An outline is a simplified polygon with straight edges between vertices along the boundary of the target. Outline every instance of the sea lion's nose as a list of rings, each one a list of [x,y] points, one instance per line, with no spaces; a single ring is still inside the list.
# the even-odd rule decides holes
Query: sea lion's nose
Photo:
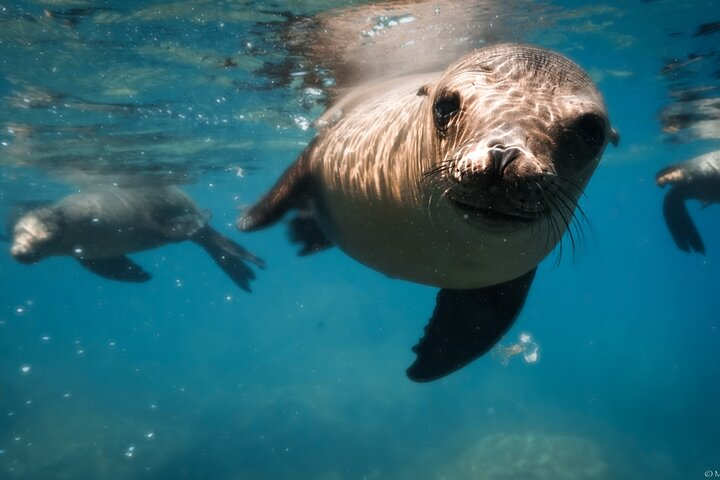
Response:
[[[502,177],[508,165],[521,155],[521,151],[517,148],[511,147],[507,148],[499,145],[491,148],[490,152],[493,164],[495,167],[498,174]]]

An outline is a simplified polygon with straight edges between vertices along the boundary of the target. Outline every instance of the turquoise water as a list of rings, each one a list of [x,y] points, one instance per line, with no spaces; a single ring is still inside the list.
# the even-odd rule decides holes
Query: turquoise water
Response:
[[[414,384],[403,374],[434,305],[435,289],[386,278],[335,250],[300,259],[281,226],[245,235],[233,227],[238,211],[265,192],[312,138],[311,121],[322,113],[327,91],[308,90],[297,72],[308,44],[291,47],[286,32],[301,19],[348,6],[351,2],[186,2],[6,2],[0,6],[0,209],[4,217],[20,202],[56,199],[90,183],[134,177],[180,184],[200,205],[213,211],[212,225],[267,261],[248,295],[237,288],[196,245],[186,242],[132,255],[154,278],[146,284],[123,284],[93,276],[68,258],[53,258],[28,267],[0,254],[0,478],[425,479],[694,479],[720,472],[719,305],[715,288],[720,280],[720,232],[717,207],[689,208],[708,249],[706,256],[677,250],[661,217],[663,192],[653,181],[660,168],[719,148],[718,75],[718,32],[698,35],[701,26],[720,21],[717,2],[518,3],[474,7],[490,41],[526,41],[560,51],[584,67],[597,81],[622,140],[619,148],[609,147],[580,204],[589,219],[582,246],[573,256],[567,243],[558,266],[554,254],[542,263],[523,312],[502,343],[509,346],[527,331],[540,346],[540,359],[531,365],[514,356],[506,366],[489,354],[446,378],[429,384]],[[702,88],[697,104],[677,93]],[[485,42],[484,29],[469,44]]]

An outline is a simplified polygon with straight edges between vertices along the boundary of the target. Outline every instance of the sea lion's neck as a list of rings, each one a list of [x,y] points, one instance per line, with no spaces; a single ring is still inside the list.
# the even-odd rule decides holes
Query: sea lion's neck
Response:
[[[326,189],[333,191],[342,191],[345,195],[372,202],[399,202],[417,205],[422,199],[420,182],[423,172],[430,168],[435,152],[432,142],[434,133],[430,111],[425,98],[417,95],[417,91],[424,83],[417,81],[374,97],[364,104],[364,108],[343,112],[343,116],[333,128],[333,134],[324,137],[321,132],[317,143],[310,155],[311,169],[317,172]],[[419,124],[425,128],[416,128]]]

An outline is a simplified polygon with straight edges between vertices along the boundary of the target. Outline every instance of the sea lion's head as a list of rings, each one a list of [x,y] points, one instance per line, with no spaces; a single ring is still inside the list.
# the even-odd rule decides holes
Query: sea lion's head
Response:
[[[617,144],[618,138],[609,121],[607,110],[601,95],[593,82],[581,68],[561,55],[540,48],[505,44],[475,51],[448,68],[438,81],[420,89],[417,94],[427,96],[426,114],[432,116],[432,132],[427,134],[433,145],[432,163],[424,174],[425,179],[435,184],[442,198],[463,221],[487,231],[510,233],[528,229],[539,223],[548,239],[544,254],[549,253],[572,221],[579,196],[596,167],[608,142]]]
[[[50,208],[40,208],[23,215],[15,224],[13,230],[13,240],[11,248],[11,254],[18,261],[22,263],[34,263],[54,253],[53,246],[56,242],[61,226],[61,220],[58,214]]]

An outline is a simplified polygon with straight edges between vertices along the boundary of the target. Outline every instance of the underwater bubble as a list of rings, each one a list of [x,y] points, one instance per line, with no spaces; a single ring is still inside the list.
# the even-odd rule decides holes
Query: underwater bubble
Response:
[[[73,395],[69,392],[67,392],[63,394],[62,398],[65,399],[70,399],[72,396]]]
[[[182,287],[183,285],[183,283],[181,279],[177,279],[176,278],[175,283],[177,287]]]
[[[131,445],[125,450],[124,455],[127,458],[133,458],[135,454],[135,446],[133,445]]]
[[[145,434],[145,438],[148,440],[150,440],[154,439],[155,435],[153,431],[149,431]]]
[[[80,247],[76,247],[73,251],[75,255],[82,255],[84,250]]]
[[[110,340],[108,343],[108,347],[113,348],[116,346],[116,342],[114,340]]]
[[[20,373],[23,375],[28,375],[30,374],[32,369],[31,365],[27,364],[24,364],[20,366]]]
[[[295,123],[301,130],[306,131],[310,128],[310,121],[307,117],[300,115],[298,115],[294,117],[294,121]]]
[[[25,307],[23,306],[18,306],[14,308],[14,313],[18,316],[24,316],[27,311]]]
[[[76,355],[80,356],[84,356],[86,352],[87,351],[83,348],[80,348],[76,350]]]
[[[41,342],[45,344],[52,342],[50,341],[52,340],[50,335],[45,335],[41,336]]]
[[[310,87],[303,89],[302,93],[308,96],[313,97],[323,97],[324,95],[324,91],[318,88]]]

